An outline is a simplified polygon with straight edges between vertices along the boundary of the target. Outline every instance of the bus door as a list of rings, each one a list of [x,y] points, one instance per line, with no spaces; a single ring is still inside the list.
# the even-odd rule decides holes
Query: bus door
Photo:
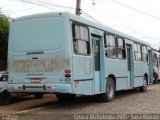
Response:
[[[149,77],[150,75],[149,79],[150,78],[148,82],[150,82],[148,84],[154,83],[153,82],[153,69],[152,58],[152,54],[151,50],[148,50],[148,54],[149,64],[149,75],[150,73]]]
[[[159,65],[158,70],[158,79],[160,79],[160,55],[158,53],[158,67]]]
[[[100,83],[100,37],[98,37],[92,36],[93,50],[93,63],[94,73],[93,71],[94,77],[94,86],[95,92],[99,92],[101,88],[99,87],[101,86]]]
[[[133,73],[132,66],[133,58],[132,53],[132,49],[131,45],[128,45],[127,43],[127,61],[128,69],[127,67],[128,71],[128,87],[132,87],[134,83],[133,82],[133,76],[132,78]]]

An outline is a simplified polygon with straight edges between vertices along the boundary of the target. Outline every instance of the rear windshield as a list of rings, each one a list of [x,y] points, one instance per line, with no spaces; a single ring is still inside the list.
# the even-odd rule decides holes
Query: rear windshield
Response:
[[[16,22],[11,25],[10,36],[10,50],[14,51],[15,52],[20,52],[37,51],[41,51],[52,50],[60,48],[62,45],[63,36],[64,30],[64,21],[62,18],[54,17],[52,18],[45,18],[33,19],[24,21]]]

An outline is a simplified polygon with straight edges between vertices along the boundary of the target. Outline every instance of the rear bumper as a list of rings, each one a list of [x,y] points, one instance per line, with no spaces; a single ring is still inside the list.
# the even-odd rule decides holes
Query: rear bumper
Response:
[[[58,93],[72,93],[72,89],[70,88],[72,88],[71,84],[62,84],[56,83],[58,84],[8,84],[7,86],[7,90],[10,92],[43,92]]]

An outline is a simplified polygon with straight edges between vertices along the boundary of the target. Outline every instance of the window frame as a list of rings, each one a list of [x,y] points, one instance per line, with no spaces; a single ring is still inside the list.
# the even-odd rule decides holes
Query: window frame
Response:
[[[91,54],[91,46],[90,42],[91,44],[90,39],[90,34],[88,26],[80,23],[73,22],[71,25],[72,31],[72,43],[73,47],[72,45],[73,53],[76,55],[90,56]],[[87,53],[86,54],[84,53],[80,53],[79,50],[78,41],[85,41],[86,43],[86,47]],[[87,29],[88,33],[88,40],[85,40],[81,38],[81,31],[81,27],[83,27]],[[76,33],[75,26],[78,26],[79,28],[79,36],[80,38],[76,38]],[[77,51],[75,53],[74,46],[75,45]]]
[[[116,37],[116,50],[117,58],[121,60],[126,60],[126,48],[125,39],[123,37],[117,36]],[[118,39],[121,39],[123,42],[123,47],[119,47],[118,44]],[[121,49],[122,53],[122,57],[121,59],[118,55],[118,49]],[[125,53],[124,52],[124,57],[123,54],[123,49]]]
[[[141,61],[142,61],[142,48],[140,43],[136,42],[134,42],[134,53],[135,61]],[[137,60],[136,57],[137,59],[136,55],[139,54],[140,54],[141,58],[140,60],[139,59]],[[140,51],[138,51],[137,46],[138,44],[140,48]],[[135,46],[136,44],[136,48],[135,50]]]
[[[141,45],[141,51],[143,52],[141,54],[142,54],[142,60],[143,62],[148,63],[148,51],[147,51],[147,46],[146,45]],[[143,59],[143,55],[146,55],[146,61]],[[146,48],[146,51],[144,52],[144,47]],[[146,52],[146,53],[145,53]]]
[[[153,66],[159,67],[158,66],[158,56],[156,52],[153,52],[152,55],[152,60]]]
[[[106,58],[116,59],[117,58],[117,54],[116,54],[116,36],[114,34],[111,33],[104,33],[104,49],[105,49],[105,56]],[[108,36],[112,36],[114,39],[115,46],[112,46],[112,45],[111,46],[109,41],[109,45],[107,45],[107,41],[106,41],[107,39],[106,39],[107,34]],[[112,50],[110,48],[112,48],[113,47],[115,51],[115,57],[114,57],[113,56],[111,57],[111,55],[110,55],[110,51]],[[107,46],[109,48],[109,55],[106,55]],[[109,40],[110,41],[110,40]]]

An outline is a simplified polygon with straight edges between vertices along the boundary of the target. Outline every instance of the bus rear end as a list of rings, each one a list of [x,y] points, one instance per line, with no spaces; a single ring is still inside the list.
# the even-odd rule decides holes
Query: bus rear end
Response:
[[[68,93],[72,93],[71,86],[70,72],[71,72],[70,58],[69,51],[71,47],[68,46],[68,34],[66,34],[68,28],[67,25],[69,24],[66,18],[60,14],[55,15],[43,16],[38,15],[37,17],[30,16],[28,19],[27,17],[16,20],[11,23],[10,32],[9,44],[8,59],[8,70],[9,74],[8,85],[8,90],[11,92],[41,92]]]

